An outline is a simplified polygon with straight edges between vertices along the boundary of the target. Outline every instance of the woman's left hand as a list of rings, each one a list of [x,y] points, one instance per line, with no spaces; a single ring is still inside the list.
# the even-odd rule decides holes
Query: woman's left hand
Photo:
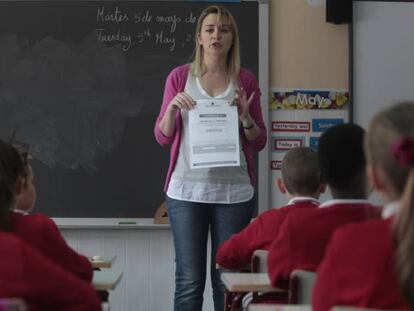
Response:
[[[237,105],[238,113],[240,121],[242,122],[249,119],[249,111],[250,105],[253,99],[255,92],[252,92],[252,93],[248,99],[247,100],[247,95],[245,90],[241,87],[236,89],[236,94],[232,102],[232,105]]]

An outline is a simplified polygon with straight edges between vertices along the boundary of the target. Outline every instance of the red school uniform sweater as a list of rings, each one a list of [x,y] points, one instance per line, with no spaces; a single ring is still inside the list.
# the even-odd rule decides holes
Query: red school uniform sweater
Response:
[[[281,225],[288,214],[292,211],[300,209],[308,209],[315,208],[320,204],[317,200],[309,197],[293,198],[289,204],[280,208],[276,208],[266,211],[261,214],[245,228],[237,234],[233,234],[229,239],[221,244],[216,254],[216,262],[222,267],[230,269],[240,269],[251,261],[251,257],[255,250],[269,250],[272,242],[276,237]]]
[[[399,286],[395,272],[395,264],[392,237],[392,219],[367,221],[363,223],[348,225],[336,230],[327,248],[326,255],[317,272],[317,280],[313,291],[312,302],[313,310],[320,311],[327,311],[336,305],[343,305],[368,308],[385,309],[408,309],[400,294]]]
[[[6,298],[15,297],[19,297],[25,300],[29,307],[29,311],[96,311],[101,310],[100,302],[96,293],[90,285],[60,267],[16,236],[5,232],[0,232],[0,297]]]
[[[381,211],[379,207],[373,206],[368,203],[348,203],[344,202],[331,205],[324,203],[330,206],[309,210],[298,210],[291,213],[285,220],[279,232],[270,249],[267,261],[269,278],[274,286],[283,287],[287,287],[288,280],[291,272],[296,269],[315,271],[322,260],[324,255],[326,246],[334,230],[343,225],[352,222],[362,221],[373,218],[379,218]]]
[[[12,232],[59,266],[66,270],[71,272],[80,278],[88,282],[92,281],[93,271],[90,261],[86,257],[79,254],[69,247],[56,225],[51,219],[41,214],[25,215],[15,212],[10,212],[10,215],[12,227]]]

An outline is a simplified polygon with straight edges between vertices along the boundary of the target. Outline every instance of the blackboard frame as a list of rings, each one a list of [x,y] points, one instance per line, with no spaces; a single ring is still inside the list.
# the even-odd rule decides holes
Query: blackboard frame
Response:
[[[268,33],[268,1],[258,0],[250,0],[246,1],[242,1],[240,5],[244,2],[258,2],[259,21],[258,30],[259,37],[258,76],[260,87],[262,91],[262,104],[263,116],[267,125],[268,125],[268,111],[267,107],[268,99]],[[269,170],[268,166],[269,160],[269,151],[267,147],[258,155],[258,190],[257,194],[258,200],[258,206],[259,212],[267,209],[269,202],[269,174]],[[89,224],[92,225],[101,225],[105,226],[116,225],[123,221],[127,220],[131,223],[142,224],[148,224],[148,220],[142,220],[139,218],[130,218],[126,217],[118,218],[106,218],[88,217],[84,218],[58,217],[54,217],[55,221],[60,224],[69,226],[73,225],[77,226],[78,224],[84,226]],[[166,0],[170,2],[175,0]],[[35,2],[36,0],[28,0]],[[149,1],[155,3],[156,1]]]

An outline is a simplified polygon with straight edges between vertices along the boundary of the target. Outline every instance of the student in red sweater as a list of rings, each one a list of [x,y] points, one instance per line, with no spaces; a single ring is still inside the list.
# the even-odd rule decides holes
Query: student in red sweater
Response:
[[[29,160],[30,158],[27,152],[20,147],[14,145],[25,168],[20,173],[14,199],[13,203],[13,207],[9,214],[9,220],[12,232],[17,235],[38,251],[47,257],[58,265],[82,279],[89,282],[92,280],[93,270],[89,259],[79,254],[69,247],[59,231],[55,223],[49,218],[42,214],[26,214],[33,208],[36,198],[36,193],[33,181],[34,176]],[[18,159],[10,159],[10,161],[18,161]]]
[[[12,233],[12,226],[9,211],[22,187],[21,176],[25,170],[25,166],[20,156],[14,147],[0,140],[0,247],[1,251],[0,262],[0,297],[21,297],[29,304],[29,310],[51,311],[55,310],[70,311],[96,311],[101,310],[100,301],[90,284],[81,280],[71,273],[66,271]]]
[[[287,205],[278,208],[274,208],[264,212],[260,215],[244,229],[240,232],[232,235],[228,240],[221,244],[216,255],[216,262],[222,267],[230,269],[240,269],[250,262],[253,252],[259,249],[268,250],[272,242],[275,238],[283,221],[290,211],[301,209],[312,209],[319,205],[318,199],[321,192],[325,191],[325,185],[321,181],[317,153],[312,149],[305,147],[300,147],[291,150],[284,156],[281,169],[282,178],[277,178],[277,185],[281,192],[285,194],[290,200]]]
[[[271,247],[268,257],[268,272],[272,285],[280,287],[287,287],[290,274],[294,269],[302,269],[315,271],[322,259],[328,242],[334,230],[340,226],[350,222],[362,221],[374,217],[379,217],[380,209],[371,205],[366,199],[369,192],[365,168],[365,160],[363,150],[363,139],[364,131],[360,126],[352,124],[341,124],[332,127],[325,131],[320,138],[318,148],[318,154],[321,171],[334,198],[322,204],[316,209],[303,209],[294,211],[288,215]]]
[[[382,213],[383,219],[368,221],[364,223],[348,225],[336,231],[330,242],[324,259],[319,269],[316,284],[313,292],[312,305],[316,311],[330,310],[334,305],[345,305],[369,308],[388,309],[414,309],[414,178],[414,102],[398,104],[378,113],[371,122],[365,142],[369,176],[374,187],[380,194],[386,205]]]

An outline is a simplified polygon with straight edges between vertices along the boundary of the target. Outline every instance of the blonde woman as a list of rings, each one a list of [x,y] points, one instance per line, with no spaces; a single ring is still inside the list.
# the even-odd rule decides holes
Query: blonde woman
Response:
[[[212,252],[211,261],[211,271],[215,311],[223,310],[224,304],[223,286],[220,280],[220,272],[215,267],[215,254],[218,246],[232,234],[239,231],[248,224],[252,216],[253,208],[254,185],[256,181],[252,151],[259,151],[265,146],[267,137],[260,106],[260,91],[255,77],[247,70],[240,68],[239,45],[239,37],[236,23],[232,15],[226,8],[219,6],[208,6],[201,14],[198,20],[196,31],[196,43],[193,63],[176,67],[167,77],[161,109],[155,125],[154,133],[157,140],[161,145],[171,144],[170,163],[164,188],[166,195],[166,205],[173,232],[176,258],[176,269],[174,309],[181,311],[196,311],[202,309],[203,295],[205,285],[207,244],[208,232],[211,231]],[[194,107],[195,101],[202,99],[223,99],[237,106],[240,121],[239,130],[241,151],[240,166],[212,168],[190,169],[188,146],[188,111]]]

